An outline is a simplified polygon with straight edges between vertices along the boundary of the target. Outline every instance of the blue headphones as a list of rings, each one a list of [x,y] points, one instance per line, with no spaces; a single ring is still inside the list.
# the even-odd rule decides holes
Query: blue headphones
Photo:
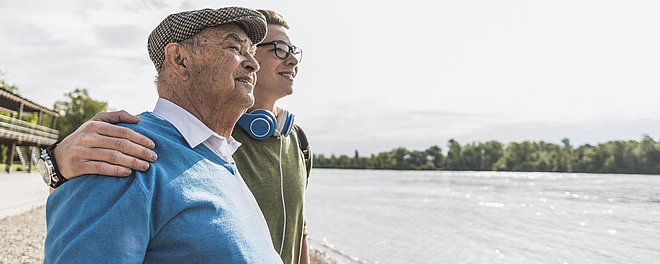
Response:
[[[253,138],[256,140],[264,140],[272,136],[288,136],[293,128],[294,118],[294,114],[290,113],[286,110],[282,109],[277,119],[271,111],[260,109],[256,109],[249,113],[243,114],[238,120],[237,124]]]

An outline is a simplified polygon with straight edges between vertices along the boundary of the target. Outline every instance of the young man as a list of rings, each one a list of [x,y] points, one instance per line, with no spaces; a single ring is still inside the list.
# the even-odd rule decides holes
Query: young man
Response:
[[[45,245],[45,263],[281,263],[279,256],[273,249],[266,222],[254,198],[235,167],[231,154],[239,145],[229,136],[235,123],[254,102],[253,91],[258,64],[253,55],[257,44],[264,38],[267,28],[264,17],[256,11],[244,8],[229,8],[196,10],[173,14],[164,19],[149,36],[148,45],[149,54],[158,72],[157,89],[159,98],[154,111],[141,114],[141,123],[121,125],[146,135],[158,143],[154,150],[160,158],[145,172],[134,171],[130,176],[121,178],[90,175],[70,180],[53,192],[47,202],[47,235]]]
[[[293,83],[298,71],[298,65],[302,58],[302,51],[293,45],[287,33],[289,26],[278,13],[268,10],[257,10],[267,18],[268,32],[263,42],[259,44],[255,56],[260,66],[254,91],[255,103],[241,119],[243,126],[234,129],[232,134],[242,145],[233,155],[240,173],[254,195],[266,219],[270,232],[273,245],[285,263],[309,263],[304,218],[304,193],[311,162],[307,162],[305,158],[310,157],[311,153],[304,153],[298,142],[305,142],[304,136],[297,131],[290,132],[293,115],[275,105],[278,100],[293,93]],[[69,179],[85,173],[102,173],[115,176],[123,176],[129,174],[131,170],[146,171],[149,165],[146,161],[155,161],[155,154],[149,150],[154,144],[151,140],[129,130],[107,124],[120,121],[127,122],[137,122],[136,118],[124,112],[100,113],[55,147],[54,156],[62,175]],[[252,137],[249,125],[253,121],[262,119],[263,109],[275,115],[276,123],[283,131],[271,132],[275,136]]]

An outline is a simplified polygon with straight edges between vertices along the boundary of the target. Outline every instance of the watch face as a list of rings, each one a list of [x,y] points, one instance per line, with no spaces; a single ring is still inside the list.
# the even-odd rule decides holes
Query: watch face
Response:
[[[43,180],[46,184],[50,184],[51,179],[50,177],[50,173],[48,172],[48,168],[45,161],[44,160],[40,158],[37,163],[37,166],[36,164],[37,169],[41,175]]]

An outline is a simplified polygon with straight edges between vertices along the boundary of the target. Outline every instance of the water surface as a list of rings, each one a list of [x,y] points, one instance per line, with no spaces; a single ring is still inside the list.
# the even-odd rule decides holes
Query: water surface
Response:
[[[307,208],[308,228],[314,245],[352,257],[343,262],[389,263],[660,263],[660,176],[644,175],[582,174],[494,172],[386,171],[315,169],[311,176],[307,196]]]

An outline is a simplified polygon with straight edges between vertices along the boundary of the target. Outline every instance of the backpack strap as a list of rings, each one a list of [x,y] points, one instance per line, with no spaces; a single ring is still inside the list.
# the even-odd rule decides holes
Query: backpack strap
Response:
[[[306,169],[307,173],[307,181],[309,178],[312,166],[312,155],[308,140],[305,133],[304,132],[301,127],[296,124],[294,124],[293,128],[298,136],[297,138],[299,147],[303,154]]]

